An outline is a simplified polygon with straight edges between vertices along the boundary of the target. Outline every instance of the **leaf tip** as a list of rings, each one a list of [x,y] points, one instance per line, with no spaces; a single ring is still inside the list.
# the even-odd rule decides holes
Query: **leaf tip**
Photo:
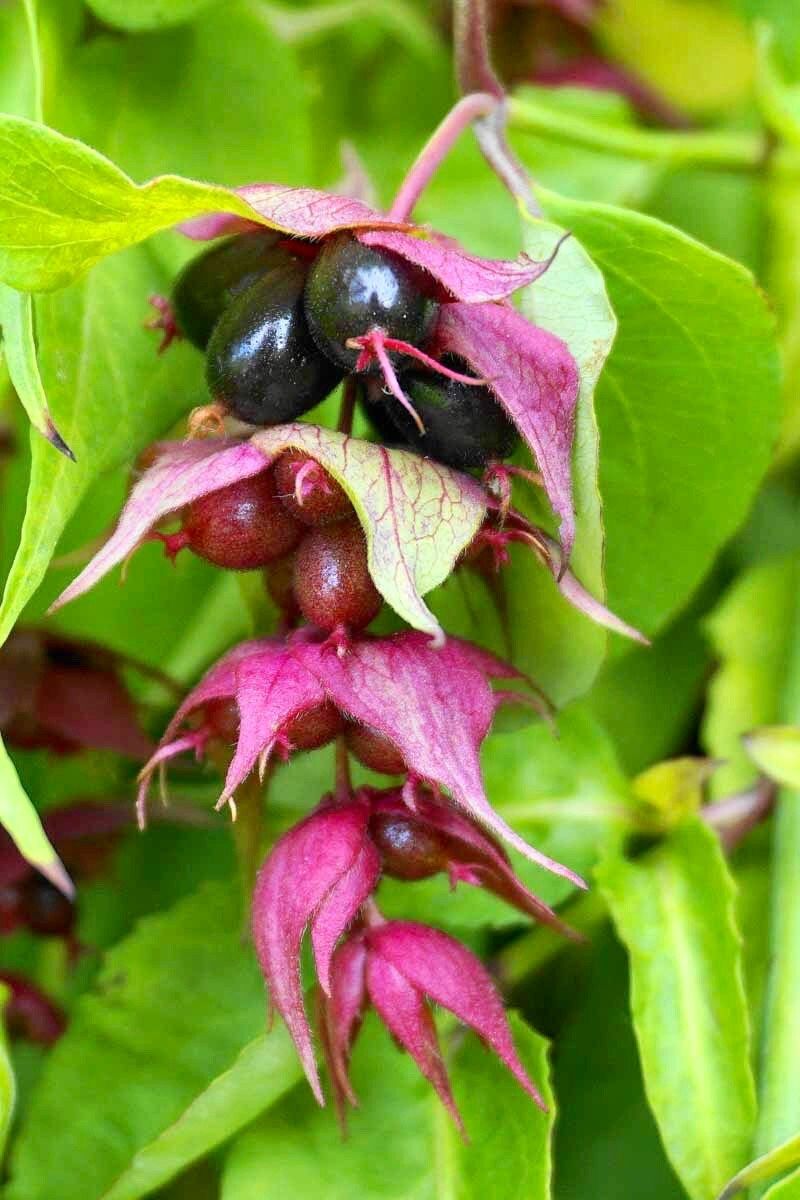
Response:
[[[60,434],[51,418],[48,414],[45,418],[44,427],[42,431],[43,435],[49,443],[62,454],[73,462],[77,462],[75,454]]]

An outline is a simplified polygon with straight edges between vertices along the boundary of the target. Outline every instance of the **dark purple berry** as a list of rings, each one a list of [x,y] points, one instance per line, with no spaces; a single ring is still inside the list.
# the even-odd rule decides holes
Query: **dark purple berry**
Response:
[[[384,735],[366,726],[351,721],[346,728],[345,737],[348,750],[365,766],[374,771],[390,775],[405,774],[407,769],[403,756],[391,741]]]
[[[215,325],[235,297],[269,271],[292,260],[277,231],[262,229],[234,236],[214,244],[187,263],[178,276],[173,287],[172,300],[176,320],[181,333],[198,348],[205,349]]]
[[[169,550],[171,536],[177,549],[186,544],[197,555],[218,566],[234,570],[257,569],[291,551],[300,540],[303,530],[276,497],[274,478],[271,471],[264,471],[199,498],[184,508],[182,532],[165,538]]]
[[[72,929],[75,917],[74,905],[52,884],[37,872],[33,872],[21,887],[19,911],[23,922],[33,932],[42,936],[68,936]]]
[[[279,457],[274,467],[277,494],[291,515],[306,525],[312,526],[329,524],[353,515],[353,508],[350,500],[342,488],[318,462],[300,450],[288,450]],[[297,501],[298,475],[300,475],[299,488],[302,502]]]
[[[331,701],[326,701],[309,710],[301,713],[289,721],[284,732],[292,747],[296,750],[307,751],[319,748],[332,740],[341,731],[343,720],[338,710]]]
[[[396,439],[421,454],[458,469],[481,467],[492,461],[505,459],[513,453],[519,442],[519,433],[488,387],[467,385],[428,371],[415,369],[404,375],[401,383],[426,429],[422,435],[411,416],[393,397],[384,395],[380,388],[371,387],[367,407],[371,419],[381,429],[387,424],[394,428]],[[444,356],[442,364],[468,375],[470,367],[451,356]]]
[[[305,305],[309,326],[318,345],[333,362],[346,369],[353,370],[360,350],[346,346],[348,340],[380,327],[387,336],[418,346],[425,342],[432,330],[439,307],[421,291],[419,273],[402,259],[388,252],[365,246],[347,233],[328,240],[309,270],[305,293]]]
[[[235,298],[218,321],[208,344],[206,370],[208,385],[215,399],[224,404],[235,417],[252,424],[271,425],[292,421],[324,399],[341,378],[341,374],[319,350],[308,329],[303,306],[303,290],[306,272],[302,264],[294,262],[269,272]]]
[[[342,626],[352,629],[363,629],[377,614],[383,601],[373,582],[368,569],[366,540],[360,524],[354,519],[312,529],[301,542],[295,554],[294,588],[298,604],[305,619],[322,630],[331,631]]]

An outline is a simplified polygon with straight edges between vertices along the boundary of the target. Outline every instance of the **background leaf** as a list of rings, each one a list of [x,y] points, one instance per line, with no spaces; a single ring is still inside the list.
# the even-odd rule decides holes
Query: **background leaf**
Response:
[[[601,441],[600,484],[606,534],[606,581],[610,608],[646,632],[656,631],[683,602],[708,569],[712,556],[742,522],[767,463],[778,420],[778,361],[771,318],[747,271],[652,218],[602,205],[584,204],[549,195],[543,198],[549,215],[574,232],[603,272],[620,330],[597,390],[597,409]]]
[[[177,25],[191,20],[221,0],[88,0],[89,6],[100,19],[120,28],[135,32],[154,30],[166,26]]]
[[[6,1143],[14,1113],[16,1094],[16,1085],[13,1067],[9,1054],[4,1025],[4,1011],[10,994],[7,986],[0,982],[0,1163],[2,1163]]]
[[[464,1146],[451,1122],[408,1056],[400,1054],[374,1018],[368,1017],[354,1055],[353,1079],[362,1104],[350,1119],[348,1136],[344,1141],[329,1112],[317,1110],[304,1088],[296,1090],[287,1100],[238,1139],[229,1155],[223,1175],[222,1200],[258,1200],[272,1193],[304,1200],[323,1195],[328,1200],[344,1200],[354,1196],[428,1200],[445,1195],[464,1200],[492,1195],[493,1200],[514,1200],[521,1195],[532,1200],[545,1200],[549,1196],[550,1162],[549,1141],[554,1113],[544,1116],[472,1034],[448,1060],[455,1097],[468,1128],[475,1130],[475,1142]],[[546,1043],[512,1013],[512,1031],[524,1065],[551,1105],[553,1099],[547,1083]]]
[[[64,1200],[95,1200],[117,1185],[116,1198],[143,1195],[152,1183],[168,1177],[236,1125],[251,1120],[260,1094],[266,1105],[296,1078],[293,1053],[282,1030],[274,1032],[274,1044],[262,1050],[252,1047],[239,1058],[243,1048],[263,1030],[265,1019],[264,989],[252,952],[241,942],[241,905],[235,887],[211,884],[163,914],[146,919],[131,937],[109,953],[96,989],[79,1001],[68,1031],[50,1057],[14,1152],[8,1200],[36,1200],[56,1193]],[[225,1100],[225,1124],[215,1119],[220,1101]],[[274,1074],[269,1087],[263,1086],[265,1069]],[[255,1082],[261,1081],[262,1091],[254,1094]]]
[[[749,1060],[749,1026],[743,991],[740,939],[733,920],[733,887],[715,835],[697,820],[689,821],[651,852],[632,862],[619,856],[606,860],[597,875],[618,932],[631,956],[631,1004],[647,1094],[669,1158],[693,1200],[715,1196],[748,1157],[755,1120],[755,1090]]]

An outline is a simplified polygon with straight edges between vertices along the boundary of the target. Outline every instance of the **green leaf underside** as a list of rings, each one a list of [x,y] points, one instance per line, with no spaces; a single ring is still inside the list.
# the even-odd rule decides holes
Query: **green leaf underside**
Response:
[[[573,461],[577,531],[571,566],[585,587],[599,599],[604,596],[602,507],[598,487],[599,444],[593,392],[616,333],[616,323],[600,273],[576,238],[567,238],[545,275],[519,295],[520,310],[533,322],[564,340],[581,369]],[[566,604],[540,565],[519,553],[507,578],[509,617],[515,660],[537,678],[555,701],[561,703],[586,690],[594,677],[605,650],[608,635]],[[535,259],[546,259],[564,230],[546,222],[527,219],[523,222],[523,247]],[[525,485],[519,485],[515,495],[525,501]]]
[[[420,597],[442,582],[478,529],[485,514],[485,495],[471,478],[407,451],[393,450],[316,426],[299,424],[293,427],[281,426],[254,434],[253,441],[270,459],[289,446],[306,451],[324,466],[348,493],[366,533],[369,570],[378,589],[394,610],[414,627],[435,635],[441,632],[437,622]]]
[[[409,1057],[398,1052],[375,1017],[368,1016],[354,1053],[353,1078],[360,1105],[348,1119],[348,1137],[343,1140],[331,1112],[317,1109],[303,1086],[233,1143],[223,1174],[222,1200],[257,1200],[273,1194],[300,1200],[350,1200],[354,1196],[434,1200],[445,1197],[462,1200],[491,1196],[493,1200],[547,1200],[550,1194],[550,1137],[555,1113],[547,1078],[546,1043],[515,1015],[511,1014],[512,1029],[522,1061],[548,1101],[549,1115],[540,1112],[507,1072],[471,1034],[446,1057],[455,1096],[472,1142],[465,1146],[444,1109]]]
[[[212,883],[165,913],[144,920],[132,936],[110,951],[96,987],[80,999],[66,1034],[51,1054],[15,1148],[7,1200],[36,1200],[58,1195],[60,1200],[98,1200],[107,1195],[130,1200],[143,1195],[252,1119],[298,1078],[292,1049],[282,1029],[263,1039],[266,1009],[263,985],[251,949],[241,940],[241,902],[236,887]]]
[[[656,631],[677,610],[708,569],[712,556],[741,523],[768,461],[779,418],[778,360],[772,318],[748,271],[655,219],[605,205],[575,202],[547,193],[541,198],[548,214],[575,234],[602,272],[620,329],[599,383],[596,402],[601,441],[600,482],[606,537],[606,580],[609,607],[648,633]]]
[[[631,1004],[647,1094],[669,1158],[692,1200],[714,1197],[748,1158],[755,1119],[755,1093],[749,1058],[750,1034],[742,980],[740,939],[733,920],[733,885],[715,835],[699,821],[691,819],[658,847],[633,863],[619,856],[607,859],[597,875],[618,932],[631,958]]]
[[[761,727],[744,738],[748,754],[761,771],[782,786],[800,791],[800,728],[792,726]]]

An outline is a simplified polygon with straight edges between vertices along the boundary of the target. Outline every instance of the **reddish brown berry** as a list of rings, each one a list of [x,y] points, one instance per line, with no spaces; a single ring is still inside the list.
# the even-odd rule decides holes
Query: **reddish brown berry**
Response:
[[[401,880],[412,881],[427,878],[446,868],[446,860],[441,843],[435,832],[413,816],[394,813],[376,812],[370,818],[370,837],[381,853],[384,873]]]
[[[276,493],[292,516],[309,526],[325,525],[353,516],[352,504],[343,489],[319,463],[307,454],[297,450],[288,450],[281,455],[275,464]]]
[[[391,775],[405,774],[407,769],[402,755],[396,747],[387,737],[368,727],[351,721],[346,728],[345,737],[348,750],[365,766],[374,771]]]
[[[177,549],[186,544],[199,556],[218,566],[234,570],[247,570],[259,568],[292,550],[302,535],[302,528],[276,498],[273,472],[264,471],[199,498],[186,507],[183,514],[183,528],[175,544]]]
[[[368,569],[366,540],[357,520],[347,520],[330,526],[313,529],[302,541],[295,555],[294,589],[301,612],[308,621],[323,630],[332,631],[338,627],[360,629],[368,625],[380,610],[382,599],[372,580]]]
[[[277,559],[265,567],[263,573],[264,583],[268,594],[282,615],[285,622],[292,624],[297,620],[300,614],[294,591],[294,564],[295,556],[293,552]]]
[[[307,711],[300,713],[289,722],[284,732],[293,749],[306,751],[316,749],[330,742],[341,730],[343,721],[339,711],[332,702],[327,701]]]
[[[229,745],[235,745],[239,735],[240,717],[238,706],[235,700],[231,699],[222,698],[206,702],[202,712],[202,724],[211,731],[211,736]]]

